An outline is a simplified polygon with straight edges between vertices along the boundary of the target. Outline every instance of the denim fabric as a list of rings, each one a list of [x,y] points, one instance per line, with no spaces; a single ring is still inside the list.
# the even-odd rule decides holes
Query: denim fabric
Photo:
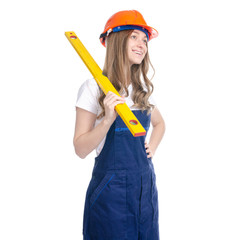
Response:
[[[84,240],[159,240],[158,209],[158,194],[156,184],[156,178],[151,158],[147,158],[147,154],[145,148],[145,140],[146,136],[134,137],[128,129],[122,119],[118,116],[108,132],[105,144],[99,156],[95,158],[95,162],[90,183],[87,190],[85,203],[83,229]],[[146,111],[135,110],[133,112],[147,132],[150,125],[151,115],[147,115]]]

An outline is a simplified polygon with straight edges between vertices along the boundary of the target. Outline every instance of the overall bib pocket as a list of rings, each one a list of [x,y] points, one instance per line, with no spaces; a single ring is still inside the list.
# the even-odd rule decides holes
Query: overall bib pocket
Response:
[[[106,173],[104,177],[98,181],[99,183],[94,190],[90,197],[90,216],[89,223],[91,231],[91,236],[96,238],[101,236],[102,239],[124,239],[126,232],[127,225],[126,202],[126,176],[125,172],[116,172]]]

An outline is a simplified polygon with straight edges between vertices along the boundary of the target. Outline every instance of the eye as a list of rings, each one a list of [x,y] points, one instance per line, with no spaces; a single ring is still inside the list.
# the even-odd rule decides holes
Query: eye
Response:
[[[136,39],[137,38],[136,35],[131,35],[131,36],[132,39]]]

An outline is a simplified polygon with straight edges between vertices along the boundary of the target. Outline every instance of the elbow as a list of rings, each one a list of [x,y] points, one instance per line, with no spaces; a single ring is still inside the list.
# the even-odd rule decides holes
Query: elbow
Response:
[[[77,145],[75,141],[73,142],[75,143],[73,143],[76,155],[82,159],[85,159],[87,156],[88,155],[81,146]]]
[[[87,155],[82,152],[77,150],[76,148],[75,151],[76,155],[82,159],[85,159]]]
[[[76,155],[82,159],[86,158],[87,154],[86,155],[83,151],[79,151],[81,150],[75,148],[75,151]]]

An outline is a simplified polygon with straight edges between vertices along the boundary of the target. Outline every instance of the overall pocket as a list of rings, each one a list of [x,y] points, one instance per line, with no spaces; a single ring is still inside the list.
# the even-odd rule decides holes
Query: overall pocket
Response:
[[[89,224],[90,228],[90,234],[93,238],[98,239],[97,237],[103,239],[124,239],[126,232],[127,225],[126,204],[126,176],[125,172],[114,172],[108,173],[102,178],[90,197],[90,220]]]
[[[92,194],[90,198],[90,207],[91,209],[97,199],[101,194],[102,192],[107,186],[111,181],[114,178],[115,174],[109,173],[110,174],[106,174],[102,180],[101,180],[99,184],[96,188]]]

